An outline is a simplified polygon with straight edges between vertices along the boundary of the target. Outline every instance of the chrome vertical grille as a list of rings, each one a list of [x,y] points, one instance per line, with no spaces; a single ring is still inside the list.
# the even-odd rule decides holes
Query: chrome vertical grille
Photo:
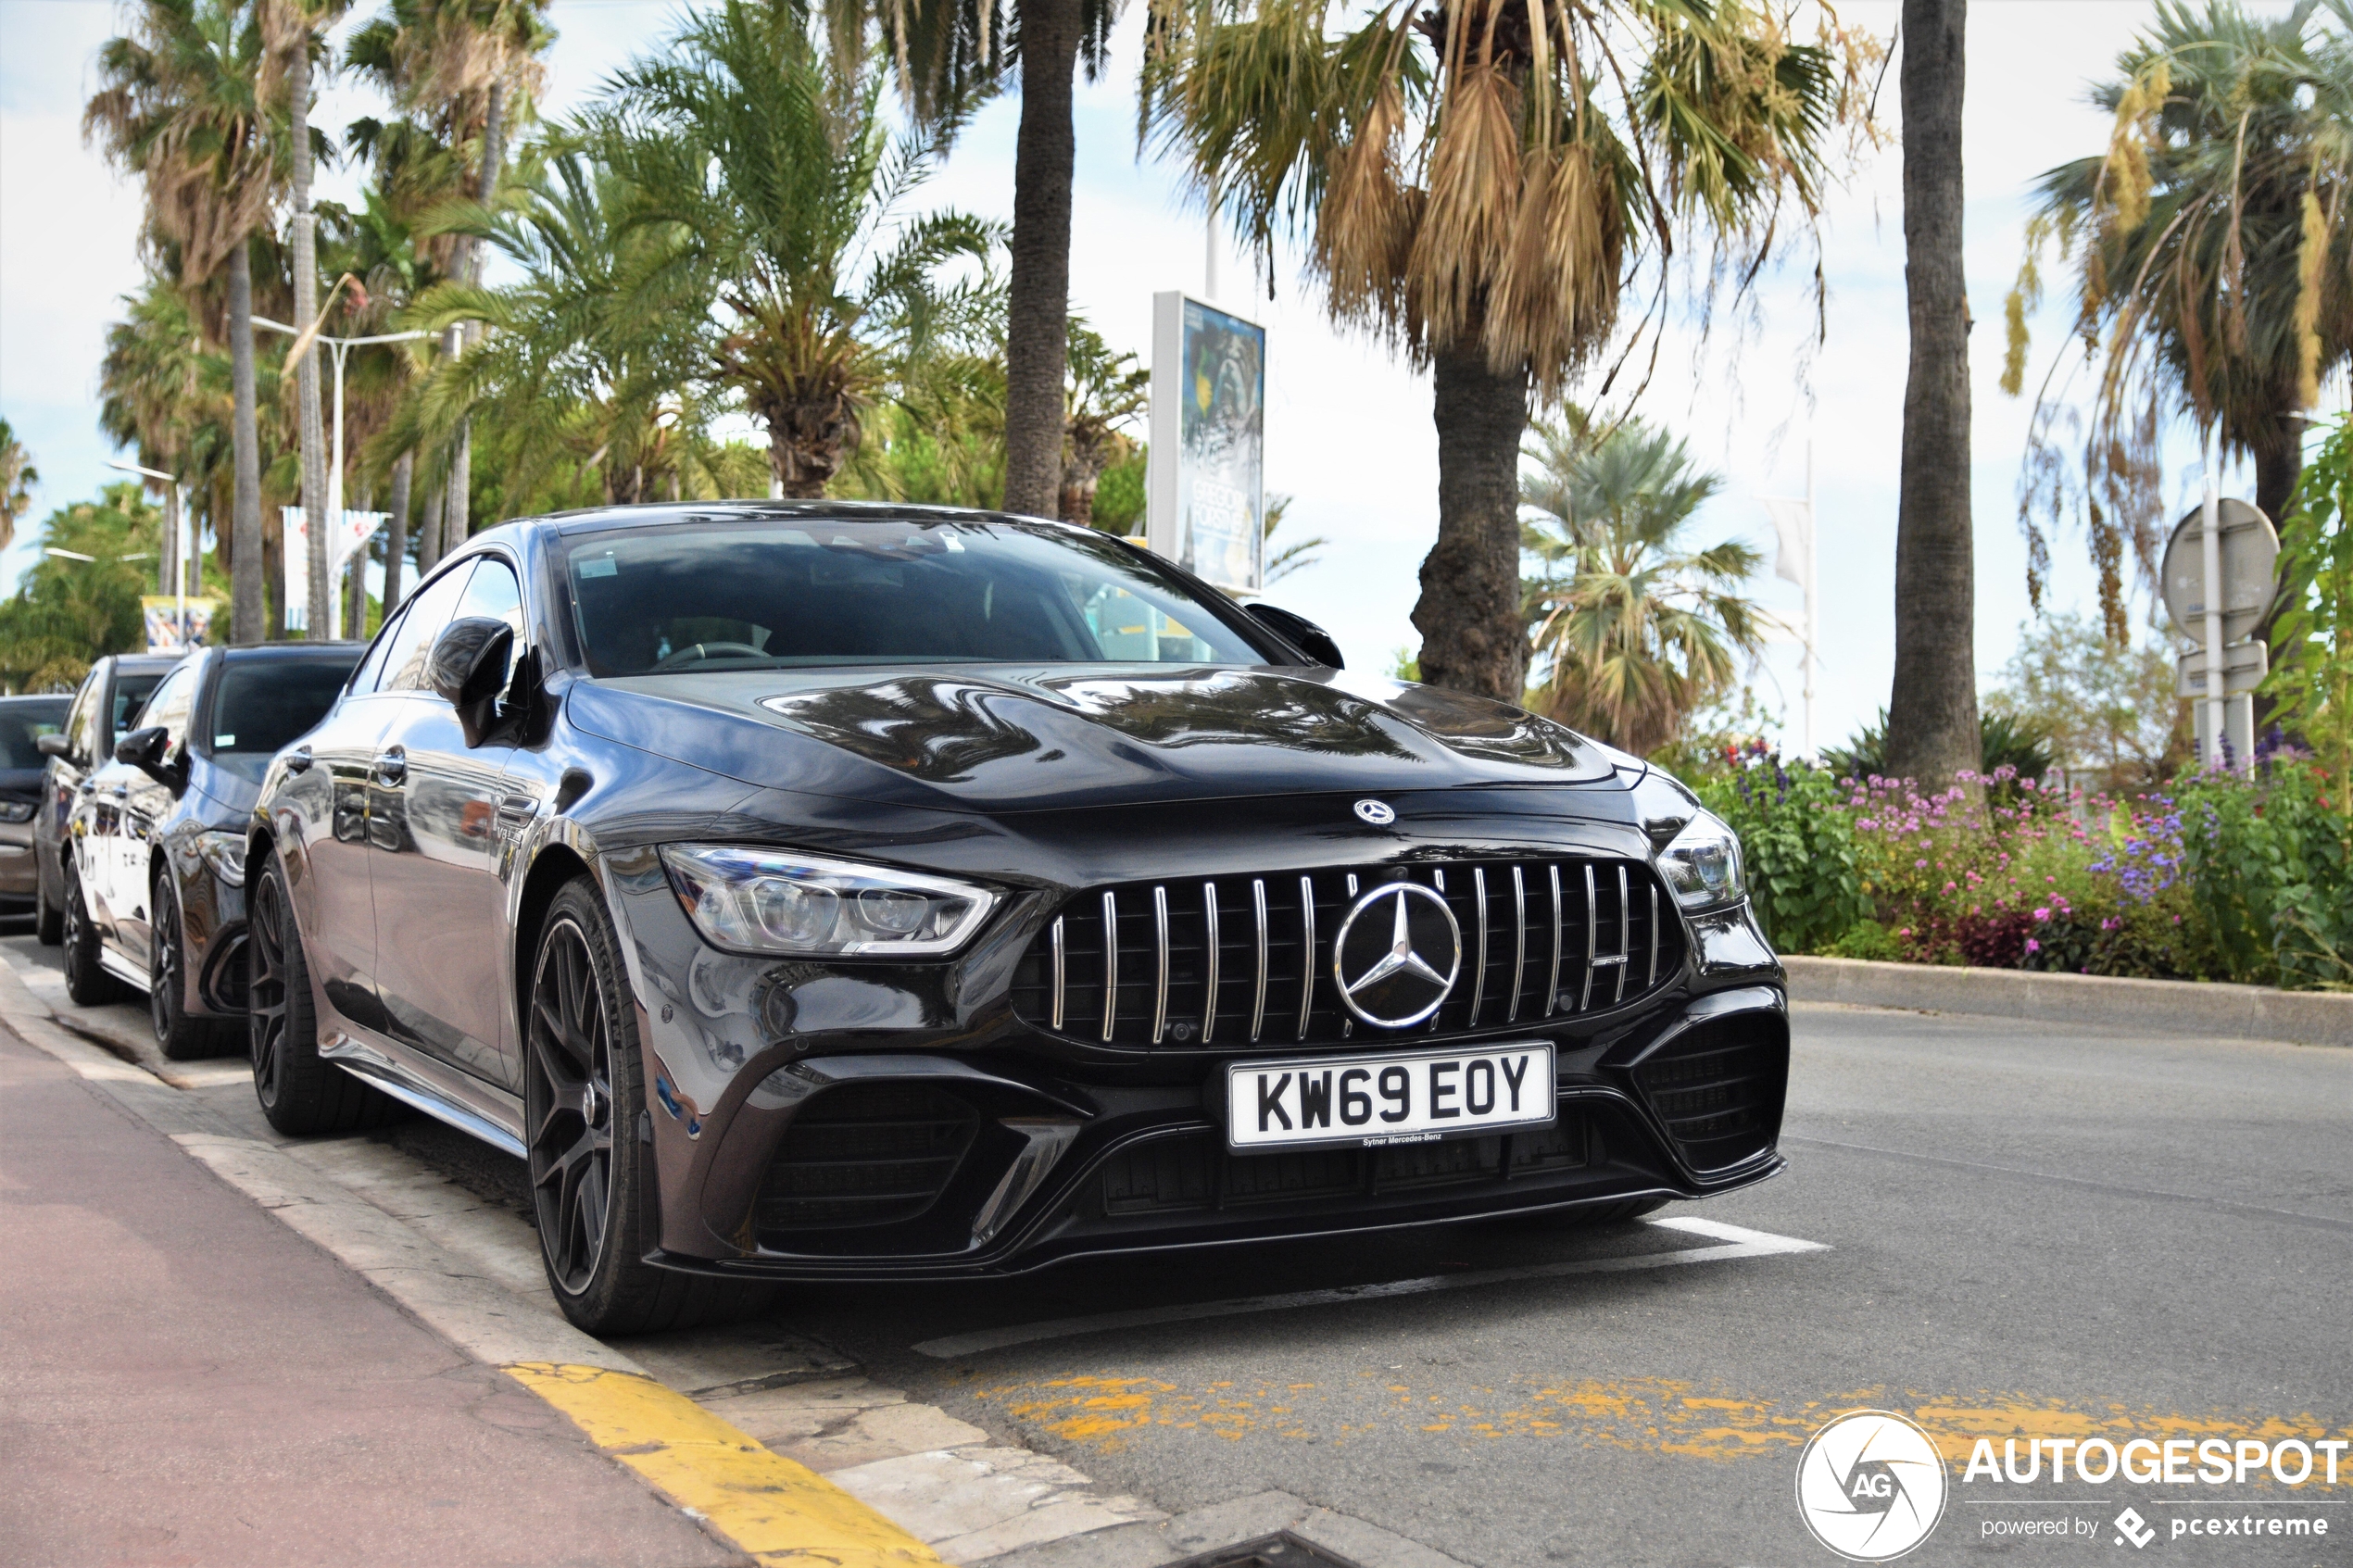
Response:
[[[1012,997],[1017,1015],[1031,1024],[1113,1045],[1166,1048],[1363,1043],[1385,1035],[1348,1016],[1331,979],[1332,942],[1357,894],[1388,880],[1407,879],[1438,891],[1454,913],[1463,936],[1461,973],[1438,1015],[1412,1033],[1421,1037],[1607,1010],[1635,1000],[1675,977],[1682,960],[1680,925],[1645,863],[1627,859],[1457,862],[1450,867],[1358,867],[1251,878],[1193,879],[1096,889],[1076,898],[1039,935],[1018,970]]]

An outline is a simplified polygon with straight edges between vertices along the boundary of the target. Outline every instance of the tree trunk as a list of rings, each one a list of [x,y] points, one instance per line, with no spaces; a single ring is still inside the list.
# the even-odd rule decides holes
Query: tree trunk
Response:
[[[408,547],[409,522],[414,470],[414,452],[403,452],[396,460],[392,472],[392,486],[385,538],[385,579],[381,599],[384,617],[388,620],[399,602],[402,572]]]
[[[1080,0],[1029,0],[1021,10],[1022,102],[1017,144],[1008,304],[1005,510],[1051,518],[1058,510],[1064,425],[1072,199],[1075,169],[1074,79],[1083,21]]]
[[[442,521],[449,484],[446,477],[429,494],[418,531],[418,572],[421,582],[439,561]]]
[[[1895,659],[1886,733],[1886,761],[1893,775],[1917,779],[1924,789],[1942,789],[1960,771],[1982,766],[1973,658],[1973,544],[1970,499],[1970,394],[1968,365],[1969,312],[1964,276],[1962,127],[1966,0],[1906,0],[1902,17],[1901,94],[1904,210],[1910,350],[1902,441],[1894,615]]]
[[[2256,476],[2255,504],[2276,527],[2283,521],[2301,473],[2302,436],[2307,421],[2302,414],[2288,410],[2278,417],[2275,430],[2252,433],[2249,447]]]
[[[449,471],[434,553],[436,560],[456,550],[471,534],[471,419],[460,420],[452,443]],[[506,88],[495,81],[488,89],[476,199],[486,207],[493,198],[502,161],[503,114]],[[479,284],[482,271],[482,241],[471,238],[464,241],[454,270],[467,283]],[[453,358],[480,338],[478,322],[451,327],[445,345]]]
[[[1423,636],[1418,663],[1422,681],[1517,704],[1523,697],[1529,647],[1520,614],[1518,489],[1519,451],[1527,421],[1528,381],[1523,370],[1493,370],[1476,330],[1470,330],[1453,346],[1434,355],[1434,417],[1439,437],[1439,538],[1420,570],[1421,594],[1411,619]]]
[[[308,638],[324,639],[331,626],[331,576],[327,560],[329,474],[321,411],[320,350],[315,339],[296,366],[300,488],[308,534],[305,583],[286,584],[289,601],[299,595],[306,608]],[[310,70],[308,29],[296,46],[289,73],[290,134],[293,156],[294,208],[291,228],[295,328],[306,331],[319,312],[315,214],[311,208],[312,160],[308,131]]]
[[[232,599],[231,641],[237,646],[258,644],[265,638],[262,532],[252,320],[250,243],[242,239],[232,250],[229,260],[230,331],[233,363],[233,437],[234,492],[232,536]]]

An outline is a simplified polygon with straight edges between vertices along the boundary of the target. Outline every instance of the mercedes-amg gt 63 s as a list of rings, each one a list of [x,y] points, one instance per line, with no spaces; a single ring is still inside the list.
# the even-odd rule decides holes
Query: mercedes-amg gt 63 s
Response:
[[[1783,974],[1748,910],[1735,838],[1670,778],[1515,707],[1344,671],[1328,636],[1295,615],[1236,603],[1164,560],[1090,529],[981,513],[778,502],[621,508],[502,525],[447,559],[377,639],[328,718],[272,762],[249,841],[252,1060],[261,1105],[283,1132],[342,1130],[415,1105],[526,1160],[548,1280],[564,1311],[592,1332],[681,1323],[774,1279],[950,1279],[1024,1271],[1074,1257],[1538,1214],[1592,1221],[1742,1187],[1774,1174],[1789,1048]]]

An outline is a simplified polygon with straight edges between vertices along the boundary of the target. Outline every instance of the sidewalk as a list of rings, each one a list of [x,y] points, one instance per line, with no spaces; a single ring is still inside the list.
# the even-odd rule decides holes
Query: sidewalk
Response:
[[[0,1027],[0,1564],[616,1564],[674,1568],[745,1562],[603,1456],[569,1420],[497,1369],[471,1360],[415,1323],[362,1280],[98,1095],[65,1067]]]

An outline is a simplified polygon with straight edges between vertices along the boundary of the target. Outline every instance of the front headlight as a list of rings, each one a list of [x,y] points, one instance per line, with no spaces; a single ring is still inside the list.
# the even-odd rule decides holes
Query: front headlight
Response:
[[[204,860],[220,883],[228,886],[241,887],[245,881],[245,839],[241,834],[231,831],[208,831],[198,837],[197,847]]]
[[[999,899],[994,892],[953,879],[858,864],[789,851],[728,846],[671,845],[660,851],[676,893],[702,936],[714,946],[731,951],[801,956],[939,957],[954,951],[982,925]]]
[[[1736,902],[1746,894],[1741,851],[1736,834],[1719,820],[1703,810],[1698,812],[1656,856],[1657,867],[1679,903],[1688,912],[1698,912]]]
[[[0,822],[17,824],[31,822],[38,810],[35,802],[14,799],[0,800]]]

